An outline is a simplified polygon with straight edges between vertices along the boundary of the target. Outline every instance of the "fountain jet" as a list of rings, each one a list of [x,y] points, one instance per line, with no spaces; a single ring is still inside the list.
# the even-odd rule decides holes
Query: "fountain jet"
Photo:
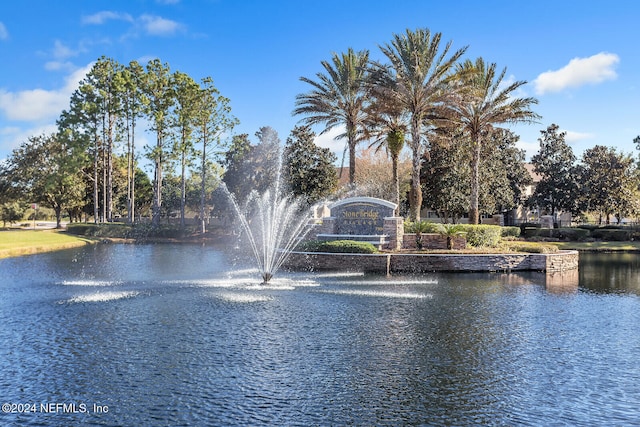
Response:
[[[248,240],[262,277],[263,283],[269,282],[286,260],[300,240],[307,234],[310,229],[311,209],[307,209],[302,198],[294,198],[284,193],[281,187],[281,165],[279,164],[277,170],[277,175],[271,187],[261,194],[254,190],[249,194],[244,210],[240,207],[234,195],[225,188],[223,188],[231,201],[242,228]]]

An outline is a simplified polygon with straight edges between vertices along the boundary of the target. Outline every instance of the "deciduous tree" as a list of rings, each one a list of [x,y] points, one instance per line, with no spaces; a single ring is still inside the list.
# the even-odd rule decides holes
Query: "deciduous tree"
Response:
[[[16,201],[11,203],[3,203],[0,207],[0,218],[3,222],[3,227],[6,227],[7,223],[12,224],[20,220],[24,217],[25,210],[24,205]]]
[[[75,144],[71,132],[61,133],[32,137],[13,151],[7,162],[6,174],[16,191],[25,199],[52,208],[55,212],[57,228],[60,228],[62,211],[83,203],[84,197],[84,182],[80,173],[86,158],[84,154],[82,145]]]
[[[632,156],[617,152],[615,148],[598,145],[585,151],[582,158],[583,169],[582,170],[581,183],[583,187],[588,209],[600,213],[600,223],[603,215],[608,225],[612,215],[617,215],[619,220],[623,217],[638,211],[638,184],[636,178],[636,170]]]
[[[255,134],[262,139],[260,143],[252,145],[247,134],[235,135],[232,139],[231,146],[222,163],[225,169],[223,180],[228,189],[235,197],[239,203],[243,203],[252,190],[262,193],[268,189],[276,178],[280,160],[279,138],[271,130],[265,133],[263,128]]]
[[[570,146],[565,142],[566,132],[560,132],[558,125],[552,124],[545,130],[540,131],[542,135],[538,140],[540,144],[540,149],[532,158],[535,172],[541,175],[541,179],[529,201],[530,204],[546,210],[552,215],[556,214],[559,210],[577,213],[580,196],[580,188],[578,184],[579,172],[575,163],[576,159]]]
[[[296,126],[292,131],[286,142],[283,154],[283,174],[282,178],[294,197],[304,197],[309,205],[313,204],[331,195],[337,187],[337,176],[335,167],[336,157],[329,149],[319,147],[314,143],[315,135],[309,126]]]

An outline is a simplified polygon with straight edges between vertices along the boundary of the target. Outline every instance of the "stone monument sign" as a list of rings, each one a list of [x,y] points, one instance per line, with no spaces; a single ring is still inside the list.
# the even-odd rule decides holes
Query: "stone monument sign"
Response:
[[[354,197],[341,200],[335,203],[330,206],[331,214],[335,221],[334,228],[334,234],[353,235],[381,235],[385,232],[384,228],[385,218],[393,217],[396,205],[385,200],[368,197]]]

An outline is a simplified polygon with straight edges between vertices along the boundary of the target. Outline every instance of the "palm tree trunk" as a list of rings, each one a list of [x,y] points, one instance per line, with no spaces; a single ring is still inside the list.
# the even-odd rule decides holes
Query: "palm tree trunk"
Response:
[[[350,156],[349,165],[349,182],[351,187],[355,186],[355,182],[356,154],[355,143],[349,143],[349,158]]]
[[[410,217],[412,221],[420,221],[422,200],[422,194],[420,182],[421,159],[420,128],[420,123],[413,119],[412,126],[412,139],[411,143],[412,153],[412,175],[409,199],[410,199]]]
[[[351,123],[347,123],[347,133],[349,153],[349,182],[351,187],[354,187],[355,183],[356,156],[356,142],[355,128]]]
[[[469,219],[469,224],[479,224],[479,170],[481,151],[481,141],[479,136],[472,139],[475,143],[473,151],[471,167],[472,171],[471,190],[470,198]]]
[[[397,216],[399,215],[400,195],[400,189],[398,171],[398,154],[393,152],[392,157],[392,173],[393,177],[395,198],[394,202],[396,203],[396,210],[395,215]]]

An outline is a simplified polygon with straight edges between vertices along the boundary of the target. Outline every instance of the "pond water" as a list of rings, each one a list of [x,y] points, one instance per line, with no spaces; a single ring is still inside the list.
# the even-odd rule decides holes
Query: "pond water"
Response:
[[[637,254],[581,255],[580,274],[558,282],[540,273],[502,274],[434,274],[386,277],[355,274],[282,273],[267,287],[259,285],[258,273],[242,262],[214,247],[170,245],[100,245],[48,254],[0,260],[0,379],[1,425],[40,426],[95,425],[99,426],[366,425],[633,425],[640,422],[640,267]]]

